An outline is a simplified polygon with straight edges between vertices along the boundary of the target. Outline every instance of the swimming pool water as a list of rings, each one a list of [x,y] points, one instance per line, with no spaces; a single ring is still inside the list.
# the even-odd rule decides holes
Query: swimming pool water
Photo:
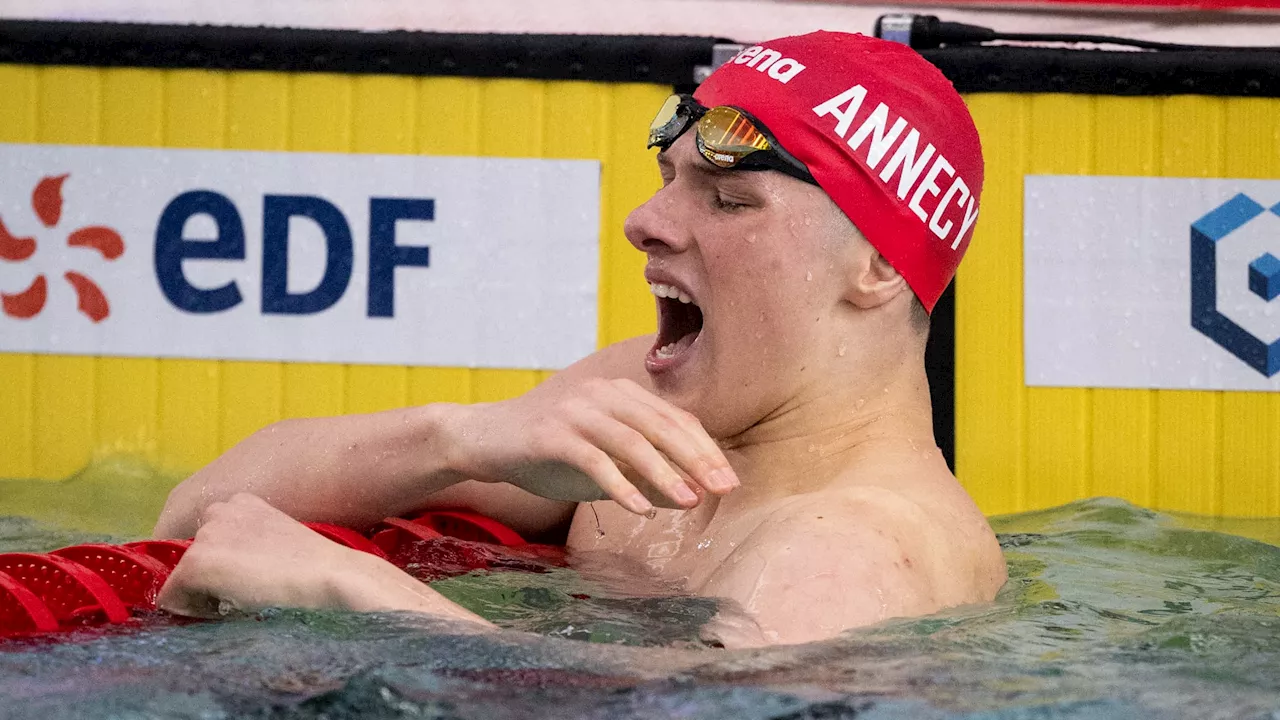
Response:
[[[224,622],[178,624],[153,618],[128,627],[80,632],[52,642],[0,642],[0,717],[381,718],[1180,718],[1280,718],[1280,546],[1280,520],[1230,522],[1164,515],[1110,499],[1092,499],[1045,511],[995,518],[1011,577],[993,605],[955,609],[929,618],[892,621],[817,644],[752,651],[703,649],[696,641],[699,626],[717,610],[716,603],[638,580],[589,556],[545,573],[475,574],[436,583],[434,587],[511,631],[487,636],[415,616],[283,611]],[[128,463],[100,466],[62,485],[0,482],[0,551],[49,549],[79,541],[126,538],[144,531],[171,480]]]

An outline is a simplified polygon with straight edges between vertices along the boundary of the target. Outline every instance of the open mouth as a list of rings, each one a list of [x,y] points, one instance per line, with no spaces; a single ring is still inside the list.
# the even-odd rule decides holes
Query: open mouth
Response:
[[[658,336],[651,356],[661,364],[673,360],[688,350],[694,343],[703,327],[703,312],[688,294],[674,286],[661,283],[650,283],[651,292],[658,298]]]

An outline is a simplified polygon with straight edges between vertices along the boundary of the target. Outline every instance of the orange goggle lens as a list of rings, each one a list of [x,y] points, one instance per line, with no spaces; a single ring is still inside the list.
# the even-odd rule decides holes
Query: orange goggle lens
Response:
[[[673,95],[668,98],[651,123],[648,147],[658,146],[664,151],[696,121],[696,148],[707,161],[721,168],[774,169],[811,184],[818,184],[806,167],[771,141],[767,132],[746,113],[731,106],[718,106],[708,109],[699,105],[688,96]]]
[[[742,112],[726,105],[708,109],[698,121],[696,132],[699,151],[710,161],[720,167],[732,168],[751,153],[772,148],[770,142]],[[674,95],[669,97],[655,117],[650,127],[649,146],[667,146],[685,129],[690,118],[690,111],[682,111],[681,97]]]
[[[738,110],[727,106],[719,106],[709,110],[699,121],[697,131],[699,149],[703,156],[719,167],[732,168],[749,155],[758,151],[771,149],[770,142],[753,123]]]

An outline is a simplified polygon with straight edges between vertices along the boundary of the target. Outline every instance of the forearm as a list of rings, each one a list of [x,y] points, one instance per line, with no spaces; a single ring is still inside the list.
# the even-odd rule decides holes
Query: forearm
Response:
[[[260,430],[181,483],[170,495],[155,529],[156,537],[188,537],[194,534],[199,513],[210,504],[226,500],[240,491],[255,494],[296,519],[332,522],[362,528],[390,515],[399,515],[421,506],[428,495],[467,479],[449,466],[447,425],[457,406],[440,404],[368,415],[283,421]]]
[[[334,593],[337,603],[343,608],[359,612],[396,611],[416,612],[439,618],[460,620],[491,629],[496,627],[490,622],[453,602],[393,565],[373,556],[362,556],[356,561],[362,566],[361,572],[344,575],[335,581]]]

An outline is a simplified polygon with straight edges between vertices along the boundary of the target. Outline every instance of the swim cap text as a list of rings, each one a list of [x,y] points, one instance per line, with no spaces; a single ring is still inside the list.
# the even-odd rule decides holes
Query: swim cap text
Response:
[[[945,241],[952,238],[951,249],[956,249],[977,218],[978,209],[969,187],[946,158],[899,114],[882,102],[865,115],[850,136],[849,131],[853,128],[866,99],[867,91],[862,85],[857,85],[812,108],[817,117],[835,117],[834,133],[860,154],[869,170],[879,170],[878,177],[901,200],[908,200],[908,207],[936,236]],[[951,184],[930,213],[921,205],[927,198],[937,197],[941,190],[938,180],[941,175],[952,178]],[[953,236],[956,225],[952,220],[941,221],[953,204],[964,212],[958,230]],[[897,183],[890,183],[896,173]]]
[[[755,69],[759,72],[767,72],[768,76],[785,84],[802,72],[806,66],[791,58],[786,58],[776,51],[758,45],[746,48],[738,53],[731,62],[738,64],[744,64]]]

